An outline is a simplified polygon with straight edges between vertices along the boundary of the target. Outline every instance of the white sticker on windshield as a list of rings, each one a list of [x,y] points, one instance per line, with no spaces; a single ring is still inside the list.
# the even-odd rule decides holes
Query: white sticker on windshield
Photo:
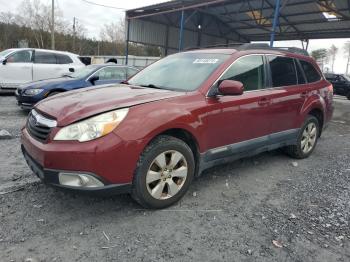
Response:
[[[197,59],[192,63],[195,64],[215,64],[220,60],[218,59]]]

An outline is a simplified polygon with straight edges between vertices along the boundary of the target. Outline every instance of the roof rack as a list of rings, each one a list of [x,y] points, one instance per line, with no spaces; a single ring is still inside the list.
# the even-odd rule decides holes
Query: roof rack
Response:
[[[186,48],[186,51],[191,50],[206,48],[234,48],[241,51],[244,50],[260,49],[269,50],[282,50],[290,52],[307,56],[310,56],[308,52],[305,50],[300,48],[294,47],[271,47],[267,44],[263,43],[247,43],[243,44],[239,42],[235,42],[233,43],[223,44],[211,45],[207,46],[195,47]]]
[[[267,44],[261,43],[246,43],[248,44],[244,44],[238,47],[238,50],[244,50],[259,49],[278,50],[284,50],[289,52],[303,55],[308,56],[310,56],[308,52],[304,49],[299,48],[295,47],[271,47]]]

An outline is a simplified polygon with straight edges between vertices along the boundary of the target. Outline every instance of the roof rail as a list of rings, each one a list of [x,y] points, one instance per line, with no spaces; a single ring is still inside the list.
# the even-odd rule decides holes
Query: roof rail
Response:
[[[242,42],[230,42],[232,43],[224,44],[219,44],[204,46],[189,47],[185,49],[186,51],[191,50],[207,48],[230,48],[242,46]]]
[[[194,47],[190,47],[185,49],[186,51],[191,50],[206,48],[234,48],[241,51],[244,50],[260,49],[269,50],[284,50],[289,52],[303,55],[308,56],[310,56],[308,52],[305,50],[300,48],[294,47],[271,47],[267,44],[263,43],[247,43],[243,44],[239,42],[232,42],[234,43],[222,44],[210,45],[206,46]]]
[[[248,44],[244,44],[239,47],[238,50],[242,50],[259,49],[278,50],[284,50],[289,52],[303,55],[308,56],[310,56],[308,52],[305,50],[300,48],[294,47],[271,47],[267,44],[263,43],[246,43]]]

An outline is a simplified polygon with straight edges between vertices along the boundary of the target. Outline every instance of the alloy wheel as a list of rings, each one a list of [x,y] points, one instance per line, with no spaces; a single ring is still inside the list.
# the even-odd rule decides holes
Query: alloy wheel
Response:
[[[303,132],[301,142],[301,148],[304,154],[306,154],[310,152],[314,147],[316,143],[317,137],[317,128],[315,123],[311,122],[306,127]]]
[[[149,168],[146,177],[146,181],[147,189],[151,196],[156,199],[161,200],[168,199],[172,197],[178,193],[183,186],[186,180],[188,173],[188,167],[187,162],[183,154],[177,151],[173,150],[171,151],[167,151],[160,154],[154,159]]]

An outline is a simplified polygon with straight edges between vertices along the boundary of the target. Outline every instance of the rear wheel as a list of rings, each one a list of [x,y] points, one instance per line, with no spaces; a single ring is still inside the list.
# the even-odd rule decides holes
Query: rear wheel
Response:
[[[189,146],[181,140],[170,136],[160,136],[149,144],[140,157],[134,176],[132,197],[139,203],[146,208],[164,208],[173,204],[183,197],[187,190],[194,176],[195,164],[193,154]]]
[[[287,154],[294,158],[301,159],[309,157],[312,153],[316,146],[319,137],[320,131],[319,123],[316,117],[309,115],[311,116],[308,116],[304,124],[300,130],[297,140],[297,144],[295,145],[288,146],[286,149]]]

